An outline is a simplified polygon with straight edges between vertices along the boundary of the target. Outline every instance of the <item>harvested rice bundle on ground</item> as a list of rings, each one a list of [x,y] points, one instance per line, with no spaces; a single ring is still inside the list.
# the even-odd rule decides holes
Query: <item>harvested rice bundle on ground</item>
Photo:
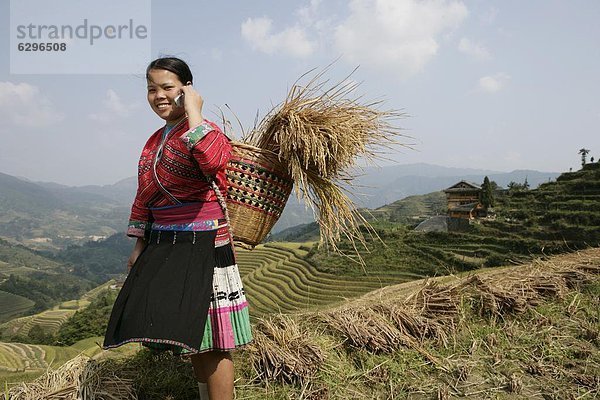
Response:
[[[434,281],[426,281],[420,290],[407,298],[405,303],[411,305],[423,315],[429,318],[439,319],[444,318],[452,319],[458,315],[460,310],[461,291],[459,286],[441,285]]]
[[[364,244],[364,237],[360,230],[361,225],[366,226],[368,231],[373,232],[343,188],[343,184],[351,186],[359,158],[372,162],[381,158],[382,151],[400,143],[399,138],[403,136],[395,122],[406,115],[396,110],[380,110],[381,102],[363,103],[352,94],[359,84],[343,81],[326,89],[327,81],[322,80],[326,70],[315,75],[306,85],[294,84],[284,102],[272,110],[245,140],[248,144],[273,152],[288,169],[296,187],[296,193],[315,211],[321,232],[321,241],[331,245],[334,250],[339,250],[336,244],[344,236],[354,244],[356,240]]]
[[[310,341],[310,336],[289,316],[280,315],[267,319],[262,319],[255,327],[254,341],[248,348],[257,377],[262,380],[277,380],[285,382],[303,382],[310,378],[320,367],[324,361],[324,353],[320,347]]]
[[[72,359],[56,370],[49,369],[46,373],[30,383],[23,383],[10,389],[8,393],[8,399],[4,396],[0,397],[6,400],[35,400],[44,399],[67,400],[111,400],[118,399],[122,400],[137,399],[131,380],[118,377],[107,363],[98,363],[83,354]]]
[[[442,324],[434,319],[425,317],[413,308],[401,303],[385,303],[372,307],[379,313],[393,322],[396,327],[402,334],[415,340],[422,343],[425,339],[438,339],[442,344],[447,344],[448,334],[446,331],[450,326],[449,324]]]
[[[343,337],[346,344],[353,348],[363,348],[373,353],[390,353],[397,349],[403,342],[404,335],[392,324],[372,309],[366,308],[359,309],[342,309],[330,312],[322,315],[325,323],[331,330],[338,333]]]

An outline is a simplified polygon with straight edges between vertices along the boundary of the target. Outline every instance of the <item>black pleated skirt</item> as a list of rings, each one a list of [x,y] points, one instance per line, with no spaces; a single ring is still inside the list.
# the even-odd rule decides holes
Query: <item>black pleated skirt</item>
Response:
[[[107,349],[131,342],[140,342],[144,344],[168,346],[182,350],[186,353],[196,353],[207,350],[201,348],[212,296],[214,301],[213,276],[216,268],[236,265],[232,245],[215,248],[216,231],[188,232],[176,232],[162,231],[159,238],[155,235],[136,261],[126,279],[113,307],[104,340],[103,348]]]

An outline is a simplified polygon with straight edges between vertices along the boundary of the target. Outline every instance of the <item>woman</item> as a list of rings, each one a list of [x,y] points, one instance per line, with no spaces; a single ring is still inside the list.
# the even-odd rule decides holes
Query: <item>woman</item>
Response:
[[[138,239],[128,261],[129,273],[113,307],[103,346],[106,350],[130,342],[140,342],[145,346],[160,350],[170,350],[175,354],[190,356],[202,399],[228,399],[233,397],[234,371],[230,351],[251,341],[248,308],[234,254],[223,194],[226,190],[225,166],[230,158],[231,146],[228,139],[217,126],[202,117],[203,99],[193,87],[192,73],[185,62],[177,58],[167,57],[151,61],[146,72],[148,101],[151,109],[167,123],[154,133],[143,148],[138,167],[138,189],[132,208],[127,234]]]

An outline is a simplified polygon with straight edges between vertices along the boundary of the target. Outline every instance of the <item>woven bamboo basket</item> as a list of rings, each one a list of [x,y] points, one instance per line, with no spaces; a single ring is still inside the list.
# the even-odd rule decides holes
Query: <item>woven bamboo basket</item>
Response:
[[[232,157],[227,166],[225,171],[227,179],[227,207],[234,240],[253,247],[262,242],[281,215],[293,187],[293,181],[286,168],[278,159],[276,154],[250,145],[238,142],[233,142]]]

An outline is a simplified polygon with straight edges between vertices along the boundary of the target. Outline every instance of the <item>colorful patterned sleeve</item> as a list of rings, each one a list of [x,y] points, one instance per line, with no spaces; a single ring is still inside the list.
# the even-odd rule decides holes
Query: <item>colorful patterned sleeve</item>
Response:
[[[151,218],[150,212],[148,208],[142,204],[137,194],[132,207],[127,230],[127,236],[134,237],[146,237],[150,231],[152,223]]]
[[[205,175],[214,175],[225,167],[231,156],[231,145],[228,139],[217,125],[205,119],[200,125],[187,131],[181,138],[196,160],[200,168]]]

